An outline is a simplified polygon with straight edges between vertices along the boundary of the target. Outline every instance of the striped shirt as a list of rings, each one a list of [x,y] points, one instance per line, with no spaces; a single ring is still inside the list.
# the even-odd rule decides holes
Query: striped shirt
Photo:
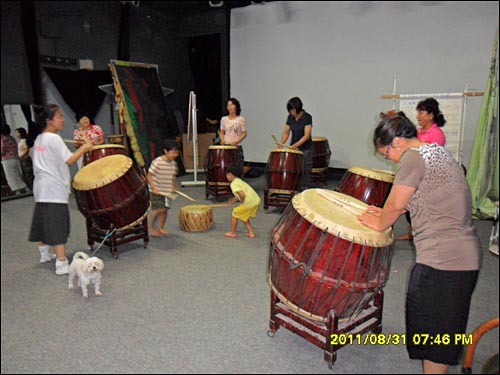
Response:
[[[175,181],[178,171],[177,163],[174,161],[165,161],[164,156],[160,156],[153,160],[149,168],[148,172],[152,174],[152,179],[155,186],[161,194],[167,194],[171,193],[175,184]],[[151,192],[152,190],[151,185],[149,188]]]

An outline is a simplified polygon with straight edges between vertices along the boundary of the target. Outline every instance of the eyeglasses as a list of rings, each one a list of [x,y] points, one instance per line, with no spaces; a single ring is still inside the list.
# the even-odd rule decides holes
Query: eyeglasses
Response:
[[[385,158],[383,159],[388,159],[389,157],[389,153],[391,145],[388,145],[385,152],[383,156]]]

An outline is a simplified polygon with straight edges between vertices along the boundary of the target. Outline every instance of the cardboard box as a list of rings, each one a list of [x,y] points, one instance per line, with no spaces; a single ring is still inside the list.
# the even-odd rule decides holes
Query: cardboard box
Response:
[[[216,136],[216,133],[203,133],[197,135],[198,141],[198,163],[197,168],[198,172],[202,172],[205,170],[208,153],[208,148],[212,145],[214,140]],[[185,168],[190,170],[194,169],[194,153],[193,144],[192,140],[188,142],[187,138],[187,134],[183,134],[182,141],[182,145],[183,149],[182,156]]]

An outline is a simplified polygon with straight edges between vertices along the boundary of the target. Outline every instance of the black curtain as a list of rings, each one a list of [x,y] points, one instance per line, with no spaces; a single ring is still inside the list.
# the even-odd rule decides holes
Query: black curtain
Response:
[[[35,6],[34,1],[21,1],[21,19],[24,43],[28,63],[30,79],[32,90],[33,99],[32,103],[42,105],[43,101],[41,77],[40,65],[39,58],[38,37],[36,25],[37,25]]]
[[[130,40],[130,27],[129,14],[130,6],[129,2],[121,2],[120,11],[119,36],[118,47],[117,60],[127,61],[129,60],[130,52],[129,42]]]
[[[99,89],[99,85],[109,84],[112,80],[112,76],[110,71],[93,71],[85,70],[73,71],[44,67],[45,71],[52,81],[65,101],[75,113],[84,110],[94,119],[106,96],[105,92]]]
[[[205,117],[212,119],[221,119],[221,113],[222,91],[221,76],[221,34],[202,35],[189,38],[189,54],[190,64],[193,75],[198,112],[197,116],[198,126],[198,132],[203,133],[208,131],[205,121]]]

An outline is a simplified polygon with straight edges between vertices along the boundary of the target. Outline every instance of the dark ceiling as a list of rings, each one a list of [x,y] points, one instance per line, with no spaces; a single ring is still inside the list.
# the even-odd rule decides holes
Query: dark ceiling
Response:
[[[165,14],[180,16],[190,15],[224,9],[230,9],[247,6],[253,3],[261,3],[264,1],[184,1],[128,1],[134,6],[139,7],[143,7],[147,9],[161,12]]]

